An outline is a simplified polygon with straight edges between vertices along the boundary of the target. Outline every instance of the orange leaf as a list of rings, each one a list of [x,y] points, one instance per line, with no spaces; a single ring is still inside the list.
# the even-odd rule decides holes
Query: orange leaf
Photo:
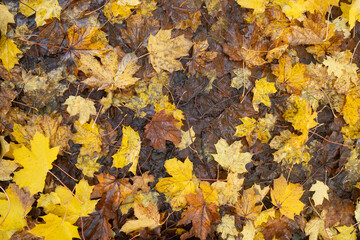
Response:
[[[191,231],[182,235],[181,239],[185,239],[189,238],[194,235],[199,238],[203,240],[207,238],[207,235],[212,233],[214,229],[215,224],[214,223],[218,221],[219,217],[219,213],[217,211],[217,207],[216,203],[206,204],[203,194],[200,190],[197,195],[193,194],[186,195],[186,199],[190,206],[184,211],[182,215],[182,219],[178,223],[178,225],[188,224],[192,221],[192,226]]]

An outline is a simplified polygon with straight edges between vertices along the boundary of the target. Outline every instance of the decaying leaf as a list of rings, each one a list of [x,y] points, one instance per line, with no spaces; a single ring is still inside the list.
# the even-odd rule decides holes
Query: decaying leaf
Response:
[[[0,5],[0,31],[2,36],[6,36],[8,24],[11,23],[15,23],[13,13],[12,15],[9,11],[9,7],[5,5],[1,4]]]
[[[191,221],[192,225],[190,232],[184,234],[182,238],[186,239],[192,236],[198,237],[202,240],[205,240],[209,234],[213,234],[214,228],[213,223],[218,221],[219,215],[217,211],[217,205],[213,203],[209,204],[205,203],[204,197],[201,191],[196,194],[190,194],[186,196],[186,200],[189,204],[189,207],[184,211],[182,215],[182,219],[178,223],[178,225],[189,224]]]
[[[101,90],[102,89],[108,89],[112,90],[118,88],[126,88],[134,84],[139,79],[133,76],[139,68],[137,64],[138,57],[133,53],[123,54],[115,49],[111,49],[103,53],[99,56],[101,61],[97,58],[88,54],[82,54],[80,59],[81,65],[79,69],[83,71],[88,77],[84,82],[90,86],[97,87]],[[123,56],[120,61],[119,56]]]
[[[187,131],[182,131],[181,129],[181,141],[175,146],[180,149],[178,150],[183,150],[190,146],[192,144],[196,137],[195,136],[195,132],[194,132],[192,127]]]
[[[231,215],[227,214],[222,217],[220,222],[217,226],[216,231],[220,233],[221,233],[221,237],[224,239],[228,239],[231,240],[231,239],[236,240],[234,239],[238,236],[238,232],[235,225],[235,217]]]
[[[94,102],[88,99],[85,99],[80,96],[68,96],[70,97],[66,100],[64,104],[68,105],[67,110],[70,114],[72,116],[79,114],[79,120],[80,124],[84,124],[85,123],[89,120],[91,114],[92,115],[96,115],[96,109],[94,105]]]
[[[128,233],[135,231],[138,231],[145,228],[153,229],[157,227],[161,226],[160,219],[160,215],[158,211],[157,206],[151,203],[147,206],[146,207],[141,204],[138,203],[134,205],[134,212],[135,216],[139,219],[135,220],[130,220],[125,223],[120,230],[121,231]]]
[[[75,165],[78,169],[82,170],[82,173],[86,176],[90,177],[94,177],[94,172],[100,171],[99,170],[101,165],[98,162],[97,164],[98,156],[97,154],[92,155],[94,156],[89,156],[87,155],[83,156],[79,156],[78,160],[77,158],[77,162]]]
[[[181,70],[182,68],[181,62],[176,59],[186,56],[192,46],[192,42],[188,40],[182,35],[175,38],[171,39],[171,30],[161,30],[155,35],[150,35],[147,48],[150,54],[150,62],[158,74],[161,70],[165,70],[171,73],[174,71]]]
[[[167,114],[165,110],[161,110],[161,111],[156,113],[153,117],[150,123],[146,125],[144,134],[146,138],[150,139],[151,144],[154,148],[165,152],[166,148],[166,140],[173,142],[175,144],[179,144],[181,140],[181,132],[177,125],[180,122],[172,116],[174,115]]]

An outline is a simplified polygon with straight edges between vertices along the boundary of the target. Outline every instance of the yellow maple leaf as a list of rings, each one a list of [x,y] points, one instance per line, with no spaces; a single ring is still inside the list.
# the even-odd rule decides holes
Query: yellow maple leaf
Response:
[[[300,201],[300,199],[304,191],[301,184],[296,184],[290,183],[288,184],[286,180],[282,174],[280,177],[274,180],[274,186],[271,190],[271,196],[272,202],[275,206],[279,208],[281,214],[282,214],[289,218],[294,220],[294,214],[299,215],[303,209],[305,204]]]
[[[270,143],[270,147],[279,150],[273,153],[274,157],[274,161],[279,162],[279,163],[285,161],[292,164],[299,164],[301,163],[306,164],[310,159],[310,155],[308,147],[305,144],[307,140],[308,134],[301,134],[300,136],[290,132],[289,130],[285,130],[280,133],[280,136],[275,136]]]
[[[87,216],[95,210],[95,206],[99,200],[90,200],[90,196],[94,187],[89,185],[86,180],[82,179],[76,186],[76,190],[75,195],[77,198],[74,197],[72,192],[68,189],[62,186],[58,186],[55,190],[56,191],[49,194],[42,194],[38,201],[38,207],[43,207],[45,210],[45,212],[54,214],[64,219],[72,224],[76,222],[79,217],[83,217]]]
[[[236,210],[238,215],[245,218],[245,219],[249,219],[254,221],[258,215],[261,211],[262,207],[262,204],[258,204],[261,203],[262,197],[257,194],[254,187],[251,187],[251,188],[244,190],[243,193],[236,206]]]
[[[270,107],[271,107],[271,103],[268,94],[276,93],[275,83],[267,82],[266,78],[261,78],[255,82],[255,86],[253,89],[253,97],[252,104],[255,111],[258,111],[258,107],[260,103],[263,103],[265,106]]]
[[[36,132],[33,139],[30,142],[31,148],[31,152],[27,147],[23,146],[21,148],[15,149],[13,154],[16,162],[23,166],[24,168],[14,174],[13,180],[21,187],[28,187],[32,195],[43,190],[45,184],[45,180],[47,173],[52,167],[52,163],[57,157],[59,151],[59,147],[49,148],[49,138],[48,138],[37,132]]]
[[[248,220],[243,228],[242,232],[241,233],[243,236],[242,240],[251,240],[255,239],[256,230],[253,222]]]
[[[193,127],[192,127],[187,131],[182,131],[181,129],[181,142],[176,145],[176,146],[179,150],[183,150],[190,146],[192,144],[196,137],[195,136],[195,132],[193,131]]]
[[[100,153],[102,149],[101,145],[102,145],[100,134],[100,127],[91,119],[91,123],[80,124],[80,122],[76,120],[74,125],[77,131],[72,139],[76,144],[82,144],[82,146],[80,151],[80,155],[87,155],[92,156],[95,152]]]
[[[1,36],[6,36],[7,30],[7,25],[10,23],[15,23],[13,14],[10,13],[9,10],[8,6],[1,4],[0,5],[0,28]]]
[[[127,18],[131,15],[133,9],[137,7],[141,3],[139,0],[135,0],[117,1],[112,0],[107,3],[102,11],[112,24],[118,23],[122,23],[123,20]]]
[[[17,64],[19,63],[18,61],[17,54],[22,53],[17,47],[13,40],[9,39],[8,40],[5,36],[1,36],[0,43],[0,58],[2,61],[3,66],[9,71]]]
[[[337,79],[334,79],[332,84],[338,93],[345,93],[349,91],[351,87],[359,85],[359,80],[357,74],[358,66],[354,63],[352,63],[352,53],[348,50],[336,54],[335,56],[328,56],[323,62],[324,65],[328,67],[328,74],[331,75],[333,74]]]
[[[355,22],[358,21],[360,21],[360,0],[353,0],[348,9],[348,13],[346,14],[348,17],[349,24],[349,28],[350,30],[355,26]],[[344,9],[342,8],[341,8],[342,10]]]
[[[84,124],[85,123],[89,120],[91,114],[92,115],[96,115],[96,109],[94,105],[94,102],[88,99],[85,99],[80,96],[69,96],[67,100],[66,100],[64,104],[68,105],[67,110],[68,113],[72,116],[79,114],[79,120],[80,124]]]
[[[161,226],[160,219],[160,215],[158,211],[157,205],[153,204],[154,203],[149,203],[146,207],[140,203],[135,203],[134,206],[134,215],[139,219],[135,220],[129,220],[124,224],[120,230],[126,233],[129,233],[134,231],[138,231],[146,228],[153,229],[158,227]]]
[[[286,119],[284,120],[291,122],[293,126],[296,130],[298,130],[304,134],[308,133],[309,129],[315,127],[318,123],[313,119],[317,117],[317,112],[312,113],[312,109],[310,105],[302,98],[298,96],[294,95],[292,95],[289,99],[289,107],[282,116]]]
[[[139,158],[139,155],[141,147],[141,140],[139,134],[135,131],[129,126],[125,127],[125,125],[122,130],[122,134],[123,132],[121,147],[116,154],[113,155],[113,165],[111,166],[118,168],[122,168],[126,166],[131,163],[132,164],[129,170],[131,172],[135,175],[136,175],[136,171]]]
[[[240,119],[243,123],[243,124],[236,126],[236,131],[234,135],[239,137],[243,137],[245,136],[250,146],[251,145],[255,144],[255,143],[258,138],[262,143],[268,143],[271,137],[270,131],[274,126],[277,118],[271,114],[267,114],[266,113],[265,118],[260,118],[257,122],[255,119],[246,117],[244,118],[240,118]]]
[[[42,236],[43,237],[47,240],[70,240],[74,238],[80,238],[77,228],[77,227],[68,222],[63,220],[62,218],[50,213],[50,214],[43,216],[42,217],[45,222],[45,224],[37,224],[30,232],[38,236]]]
[[[0,239],[5,240],[9,239],[14,233],[22,230],[27,224],[25,216],[31,209],[32,204],[34,200],[30,193],[26,193],[22,190],[15,184],[11,183],[6,190],[7,195],[9,198],[8,200],[4,193],[0,193],[0,223],[1,221],[0,230]]]
[[[305,230],[306,235],[309,235],[309,240],[318,240],[319,235],[320,235],[326,238],[329,237],[325,230],[325,219],[327,211],[322,211],[321,213],[321,217],[322,218],[316,217],[311,218],[306,224],[305,227],[304,231]]]
[[[357,234],[355,229],[353,225],[349,226],[343,225],[345,226],[340,226],[333,228],[328,228],[326,229],[327,235],[331,238],[329,239],[338,240],[345,240],[343,239],[350,240],[356,240],[357,238]]]
[[[58,2],[58,0],[21,0],[21,2],[19,5],[19,11],[27,17],[28,17],[36,13],[35,21],[36,21],[38,27],[43,25],[46,24],[46,20],[53,18],[58,18],[60,21],[60,14],[62,9]]]
[[[213,187],[217,190],[218,194],[218,201],[220,205],[225,204],[235,204],[237,201],[239,196],[239,192],[242,188],[242,187],[244,180],[243,178],[238,178],[238,174],[236,173],[229,172],[227,177],[227,181],[226,182],[222,181],[217,181],[212,184],[212,188]]]
[[[158,73],[162,70],[165,70],[171,73],[175,71],[183,69],[181,62],[177,58],[183,57],[187,55],[193,43],[182,35],[171,39],[171,30],[161,30],[155,35],[150,35],[147,48],[150,54],[149,60],[153,67]]]
[[[92,155],[94,156],[89,156],[87,155],[83,156],[79,156],[78,160],[77,158],[77,162],[75,165],[78,169],[82,170],[82,172],[85,176],[92,177],[90,178],[94,177],[94,172],[100,171],[99,170],[101,165],[98,163],[97,162],[97,161],[99,158],[97,154]]]
[[[249,79],[251,75],[251,71],[249,68],[245,67],[243,68],[238,68],[233,70],[234,74],[236,75],[235,77],[231,79],[231,87],[238,89],[239,89],[244,86],[245,88],[249,88],[251,86],[251,82]]]
[[[134,77],[133,76],[140,67],[137,63],[138,57],[133,53],[124,54],[114,49],[110,49],[109,51],[104,52],[99,56],[101,60],[100,62],[97,58],[88,54],[81,54],[80,60],[81,64],[79,69],[83,71],[88,77],[84,82],[90,86],[99,88],[99,90],[103,89],[107,89],[112,90],[118,88],[122,89],[130,86],[134,84],[139,79]],[[123,55],[120,61],[119,56]]]
[[[204,198],[204,201],[208,204],[215,203],[217,206],[218,204],[218,194],[217,189],[212,186],[209,182],[201,181],[199,186]]]
[[[242,149],[243,146],[240,140],[233,143],[230,145],[228,145],[225,139],[220,139],[215,145],[217,152],[217,154],[212,154],[212,157],[213,155],[215,161],[219,163],[224,169],[229,170],[236,173],[243,173],[247,172],[246,167],[245,169],[246,164],[251,162],[252,155],[248,152],[244,152]]]
[[[236,0],[236,2],[240,5],[245,8],[254,9],[254,14],[259,14],[264,12],[265,11],[265,7],[269,2],[269,0]]]
[[[235,225],[235,216],[229,215],[230,214],[225,214],[221,219],[220,223],[217,226],[216,231],[221,234],[222,239],[235,240],[238,235],[238,232]]]
[[[167,199],[171,204],[174,210],[179,210],[186,205],[186,201],[185,196],[189,194],[196,194],[196,190],[199,184],[193,172],[193,164],[187,157],[183,163],[175,158],[171,158],[165,162],[165,167],[167,171],[172,177],[160,178],[158,183],[156,184],[155,189],[161,193],[164,193]]]
[[[359,123],[360,117],[360,95],[359,90],[360,92],[360,87],[354,87],[346,96],[346,101],[343,107],[342,111],[343,117],[346,123],[350,125],[356,126],[357,123]]]
[[[72,134],[69,127],[61,124],[63,117],[52,114],[53,115],[45,115],[35,116],[28,120],[25,126],[18,124],[14,123],[12,134],[17,142],[24,145],[29,148],[30,146],[30,142],[36,132],[38,132],[47,137],[49,137],[50,141],[50,147],[60,146],[59,154],[61,155],[64,150],[68,147],[68,142],[70,139]]]
[[[307,85],[309,81],[308,76],[304,75],[306,71],[306,65],[302,63],[296,63],[293,67],[291,56],[287,55],[289,54],[284,54],[279,60],[279,65],[273,69],[273,74],[277,77],[277,81],[285,84],[288,92],[300,93]]]
[[[329,189],[329,187],[325,184],[322,182],[317,180],[315,184],[312,185],[309,191],[313,191],[315,192],[312,198],[314,200],[315,206],[320,205],[322,204],[324,199],[328,199],[329,201],[329,197],[327,192]]]

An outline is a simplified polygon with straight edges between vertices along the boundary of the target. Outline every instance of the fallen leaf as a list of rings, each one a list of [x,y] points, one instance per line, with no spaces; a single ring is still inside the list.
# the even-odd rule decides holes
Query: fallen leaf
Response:
[[[113,165],[111,166],[118,168],[122,168],[126,166],[131,163],[132,164],[129,170],[131,172],[135,175],[136,175],[136,171],[138,163],[140,150],[141,148],[141,142],[139,134],[135,131],[129,126],[125,127],[125,125],[122,130],[123,135],[122,138],[121,148],[118,151],[118,152],[113,155]]]
[[[27,222],[25,217],[31,209],[34,199],[29,192],[26,192],[21,189],[15,184],[11,183],[6,190],[7,195],[9,198],[8,200],[4,193],[0,193],[0,223],[1,221],[0,230],[0,239],[8,240],[14,233],[22,230],[27,226]]]
[[[1,36],[6,36],[8,24],[11,23],[15,23],[13,13],[12,15],[9,11],[9,7],[5,5],[1,4],[0,5],[0,28]]]
[[[243,237],[242,239],[247,240],[253,240],[255,238],[256,230],[253,222],[248,220],[243,228],[242,232],[240,233],[244,236]]]
[[[46,213],[50,214],[54,214],[60,217],[64,220],[72,224],[73,224],[77,221],[79,217],[86,217],[91,213],[95,211],[95,206],[99,200],[90,200],[90,196],[94,187],[95,186],[90,186],[86,180],[82,179],[75,187],[76,191],[74,195],[77,197],[74,197],[72,192],[64,186],[58,186],[55,191],[48,194],[41,194],[41,195],[38,201],[38,207],[43,207]]]
[[[4,36],[2,35],[0,39],[0,58],[2,61],[3,66],[9,71],[13,68],[14,68],[15,64],[16,64],[20,63],[18,61],[17,54],[23,53],[17,47],[17,46],[12,39],[8,39]]]
[[[271,191],[271,196],[272,202],[275,206],[279,208],[281,214],[282,214],[289,218],[294,220],[294,214],[299,215],[303,208],[306,205],[299,200],[304,192],[300,184],[288,183],[282,174],[280,177],[274,180],[274,187]]]
[[[161,226],[160,219],[160,214],[159,214],[157,206],[151,203],[147,206],[146,207],[141,204],[135,202],[134,207],[134,215],[139,219],[135,220],[129,220],[124,224],[120,230],[126,233],[129,233],[134,231],[138,231],[145,228],[153,229],[158,227]]]
[[[40,133],[36,132],[33,138],[30,142],[31,150],[24,146],[20,148],[14,150],[15,161],[24,167],[24,168],[19,171],[14,173],[13,180],[21,187],[27,187],[32,195],[38,192],[42,191],[45,185],[45,179],[48,172],[52,167],[52,162],[56,160],[59,151],[59,147],[49,148],[49,138],[44,136]]]
[[[313,191],[315,192],[312,198],[314,200],[315,206],[320,205],[322,204],[324,199],[328,199],[329,201],[329,197],[327,192],[329,189],[329,187],[322,182],[317,180],[315,184],[312,185],[309,191]]]
[[[221,237],[224,239],[233,239],[235,240],[238,235],[238,232],[235,225],[235,217],[231,215],[227,214],[225,214],[221,219],[220,223],[217,226],[216,231],[219,233],[221,233]]]
[[[91,122],[89,123],[82,124],[78,121],[76,121],[74,125],[77,131],[72,139],[76,144],[82,144],[82,146],[80,151],[80,155],[87,155],[92,156],[95,152],[100,153],[101,153],[102,148],[101,146],[102,144],[100,136],[100,128],[91,118]]]
[[[84,175],[90,177],[94,177],[94,173],[99,171],[99,170],[101,166],[97,161],[99,158],[97,154],[92,155],[94,156],[89,156],[87,155],[83,156],[79,156],[75,165],[77,168],[81,170]]]
[[[246,164],[251,162],[252,155],[248,152],[244,152],[242,149],[243,145],[242,145],[241,141],[237,141],[230,145],[228,145],[225,139],[220,139],[215,145],[217,152],[217,154],[212,154],[212,157],[213,155],[215,161],[219,163],[224,169],[229,170],[236,173],[243,173],[247,172],[246,167],[245,169]]]
[[[96,209],[102,208],[106,211],[104,215],[113,215],[117,211],[121,204],[134,190],[128,179],[118,179],[111,175],[102,173],[96,176],[99,182],[96,186],[95,184],[91,197],[92,198],[96,198],[101,197]]]
[[[77,227],[68,222],[63,220],[62,218],[50,213],[50,214],[43,216],[42,217],[45,222],[45,224],[38,224],[30,231],[35,235],[44,237],[45,239],[54,240],[69,240],[73,238],[80,238],[77,228]]]
[[[196,137],[195,136],[195,132],[193,131],[193,127],[192,127],[187,131],[182,131],[181,129],[181,140],[176,146],[179,150],[183,150],[190,146],[194,141]]]
[[[60,14],[62,9],[57,0],[21,0],[21,2],[19,5],[19,11],[27,17],[28,17],[36,13],[35,21],[36,21],[38,27],[43,25],[46,24],[46,20],[53,18],[57,18],[60,19]]]
[[[96,109],[94,105],[94,102],[88,99],[85,99],[80,96],[69,96],[67,100],[66,100],[64,104],[68,105],[67,110],[68,113],[72,116],[79,114],[79,121],[81,125],[85,123],[89,120],[91,114],[92,115],[96,115]]]
[[[197,72],[202,73],[203,69],[209,61],[210,62],[216,57],[218,53],[216,52],[206,51],[209,46],[208,41],[206,40],[204,41],[200,41],[194,44],[193,49],[192,60],[187,63],[187,64],[189,68],[189,72],[193,75]]]
[[[212,184],[212,188],[213,187],[217,190],[218,194],[218,201],[220,205],[225,204],[230,204],[234,205],[237,201],[239,196],[239,192],[242,188],[243,182],[244,182],[244,178],[238,178],[238,173],[235,173],[229,172],[227,177],[227,181],[226,182],[222,181],[217,181]]]
[[[154,148],[165,152],[166,148],[166,140],[173,142],[175,144],[179,144],[181,140],[181,131],[177,128],[178,120],[171,115],[167,114],[165,110],[161,110],[161,111],[156,113],[153,117],[150,123],[146,124],[144,135],[146,138],[150,139],[151,143]]]
[[[261,211],[262,207],[262,205],[261,200],[262,200],[261,196],[257,195],[254,189],[254,187],[251,187],[251,188],[244,190],[242,195],[237,204],[236,205],[236,209],[237,215],[238,215],[246,219],[248,219],[254,221]]]
[[[134,84],[139,79],[133,76],[140,67],[137,63],[138,59],[135,53],[131,53],[125,54],[119,52],[114,49],[109,49],[111,50],[105,52],[100,55],[100,61],[95,57],[88,54],[81,54],[80,60],[81,64],[78,70],[82,71],[89,77],[83,82],[92,87],[97,87],[101,90],[104,89],[113,90],[117,88],[122,89],[126,88]],[[120,61],[119,56],[123,56]]]
[[[167,199],[170,203],[174,210],[180,209],[186,205],[186,200],[185,196],[191,193],[195,194],[198,184],[195,176],[193,173],[193,164],[188,158],[183,162],[174,158],[173,158],[166,161],[165,164],[166,171],[172,176],[169,177],[160,178],[158,183],[156,184],[155,189],[161,193],[164,193]]]
[[[175,38],[171,39],[171,30],[159,30],[156,35],[150,35],[147,48],[150,54],[149,60],[156,72],[161,72],[161,70],[165,70],[171,73],[175,71],[183,69],[180,61],[176,59],[189,55],[188,53],[193,44],[192,42],[188,40],[182,35]]]
[[[204,197],[201,191],[196,194],[190,194],[186,196],[186,200],[189,204],[189,206],[182,214],[182,219],[176,225],[182,225],[192,223],[192,227],[189,233],[183,234],[181,239],[186,239],[194,235],[202,240],[205,240],[209,234],[213,235],[214,227],[213,223],[217,222],[219,217],[219,213],[217,211],[217,206],[215,203],[207,204],[204,199]]]
[[[276,93],[277,91],[275,87],[275,83],[269,82],[267,82],[266,78],[261,78],[255,82],[255,86],[252,91],[253,91],[254,96],[253,94],[252,104],[255,111],[259,111],[258,107],[260,103],[263,103],[265,106],[270,107],[271,107],[271,103],[268,94]]]
[[[132,10],[142,3],[138,0],[128,0],[124,1],[111,1],[107,2],[107,3],[102,11],[112,24],[118,23],[122,23],[122,21],[129,17],[132,13]]]

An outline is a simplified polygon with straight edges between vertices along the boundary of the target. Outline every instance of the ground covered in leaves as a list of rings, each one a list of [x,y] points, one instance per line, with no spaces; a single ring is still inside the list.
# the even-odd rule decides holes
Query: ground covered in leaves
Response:
[[[357,239],[359,235],[360,207],[358,200],[360,193],[360,84],[359,77],[360,1],[319,0],[173,0],[80,0],[5,0],[0,5],[0,143],[0,239],[204,239]]]

